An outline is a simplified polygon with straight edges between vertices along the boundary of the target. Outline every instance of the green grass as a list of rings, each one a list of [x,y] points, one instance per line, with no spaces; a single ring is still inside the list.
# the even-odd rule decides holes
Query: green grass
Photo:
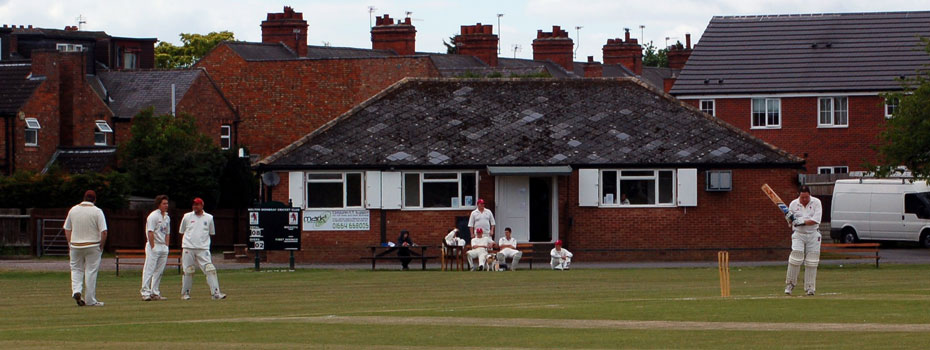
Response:
[[[118,278],[111,272],[100,273],[97,297],[108,304],[102,308],[78,307],[71,301],[68,272],[0,271],[0,348],[90,348],[99,349],[204,347],[220,349],[231,348],[399,349],[404,348],[691,349],[911,349],[927,347],[930,324],[930,271],[926,265],[885,265],[879,270],[869,265],[825,266],[820,269],[817,297],[782,296],[784,267],[731,268],[732,298],[720,298],[716,268],[581,270],[562,272],[542,270],[493,273],[308,270],[285,272],[220,271],[219,280],[228,300],[211,301],[202,274],[195,275],[193,300],[179,300],[180,278],[173,269],[166,271],[161,290],[170,300],[159,302],[139,301],[140,272],[135,271]],[[828,331],[824,324],[841,324],[843,329]],[[717,322],[737,323],[735,330]],[[855,328],[860,325],[871,325],[869,331]],[[686,322],[700,322],[698,330]],[[788,330],[798,325],[807,330]],[[662,324],[644,321],[673,321]]]

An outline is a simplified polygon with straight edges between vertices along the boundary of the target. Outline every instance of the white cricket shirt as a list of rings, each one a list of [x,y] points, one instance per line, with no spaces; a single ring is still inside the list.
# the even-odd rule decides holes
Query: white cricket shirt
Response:
[[[180,225],[179,234],[183,235],[182,248],[191,249],[210,249],[210,236],[215,235],[215,230],[213,216],[205,212],[199,216],[192,212],[184,214]]]
[[[85,201],[71,208],[68,213],[63,228],[72,231],[71,238],[71,243],[73,248],[86,248],[99,246],[99,244],[95,244],[76,246],[73,244],[80,243],[100,243],[102,232],[107,230],[107,224],[102,210],[96,207],[94,203]]]
[[[146,222],[145,235],[148,241],[148,232],[151,231],[154,233],[154,245],[167,245],[166,238],[170,231],[170,218],[167,214],[162,215],[161,211],[156,209],[148,215]]]
[[[481,228],[485,234],[490,234],[491,225],[496,225],[494,217],[492,213],[489,209],[485,208],[483,212],[476,209],[472,211],[469,220],[468,227]]]
[[[819,224],[822,218],[822,204],[820,200],[812,196],[807,206],[802,206],[798,198],[791,202],[789,206],[789,212],[794,214],[796,219],[805,220],[803,221],[810,220],[817,222],[817,225],[803,225],[794,227],[794,230],[800,233],[810,234],[819,232]]]

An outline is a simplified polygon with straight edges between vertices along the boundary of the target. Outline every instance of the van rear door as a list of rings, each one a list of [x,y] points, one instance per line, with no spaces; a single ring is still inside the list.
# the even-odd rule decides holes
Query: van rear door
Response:
[[[904,203],[903,193],[887,193],[873,192],[871,196],[870,209],[871,239],[884,240],[890,240],[899,239],[900,233],[904,230],[903,201]]]
[[[905,193],[904,230],[899,239],[910,241],[918,241],[923,228],[930,224],[930,192],[919,192],[917,193]]]

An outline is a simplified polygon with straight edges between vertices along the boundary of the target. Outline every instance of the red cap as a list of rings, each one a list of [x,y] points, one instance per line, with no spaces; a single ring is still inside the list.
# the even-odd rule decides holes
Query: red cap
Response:
[[[563,244],[562,241],[563,240],[557,240],[555,243],[555,245],[557,245],[561,246]]]
[[[484,200],[483,199],[479,199],[477,202],[477,204],[484,204]]]
[[[193,199],[193,204],[196,204],[203,205],[204,203],[202,199],[198,197]]]
[[[481,228],[477,228],[476,231],[476,233],[483,233],[483,229]]]

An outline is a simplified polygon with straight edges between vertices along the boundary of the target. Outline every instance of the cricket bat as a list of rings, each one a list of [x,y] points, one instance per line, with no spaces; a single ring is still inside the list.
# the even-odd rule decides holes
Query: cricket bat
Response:
[[[761,188],[762,190],[775,205],[781,210],[783,214],[788,214],[788,209],[787,205],[785,205],[783,201],[771,187],[767,184],[763,184]]]

